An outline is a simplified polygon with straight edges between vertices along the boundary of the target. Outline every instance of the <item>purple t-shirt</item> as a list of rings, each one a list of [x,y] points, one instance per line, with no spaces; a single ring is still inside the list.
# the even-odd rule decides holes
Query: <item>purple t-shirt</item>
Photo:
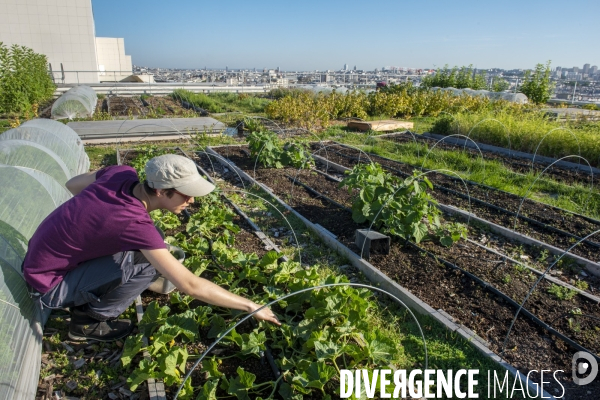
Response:
[[[143,204],[131,194],[131,189],[138,181],[138,176],[133,168],[125,166],[111,166],[96,172],[96,181],[87,187],[80,193],[54,210],[40,225],[29,242],[28,250],[23,265],[25,279],[32,287],[40,292],[45,293],[60,283],[67,272],[75,268],[82,262],[124,251],[147,249],[160,249],[166,247]]]

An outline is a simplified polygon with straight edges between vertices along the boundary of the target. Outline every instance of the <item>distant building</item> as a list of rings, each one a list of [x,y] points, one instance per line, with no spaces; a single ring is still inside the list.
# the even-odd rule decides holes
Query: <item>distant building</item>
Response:
[[[594,66],[591,67],[590,71],[590,75],[595,75],[598,71],[598,67],[594,65]]]
[[[91,0],[30,0],[24,1],[0,0],[0,39],[6,46],[15,44],[28,47],[38,53],[46,55],[53,72],[53,77],[57,83],[96,83],[112,74],[105,71],[123,71],[120,76],[130,76],[133,72],[130,56],[125,56],[123,39],[111,38],[96,38]]]
[[[590,70],[590,64],[588,63],[586,64],[584,64],[583,69],[583,74],[589,74]]]

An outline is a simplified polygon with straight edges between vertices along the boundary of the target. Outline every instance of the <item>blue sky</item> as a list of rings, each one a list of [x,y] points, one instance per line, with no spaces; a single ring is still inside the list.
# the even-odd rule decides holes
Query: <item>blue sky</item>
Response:
[[[178,0],[169,2],[153,0],[92,0],[97,37],[125,37],[126,54],[130,54],[135,65],[171,68],[274,68],[278,66],[284,70],[338,70],[347,62],[350,68],[371,69],[389,66],[423,68],[472,64],[479,68],[531,68],[552,59],[552,67],[582,67],[584,63],[600,66],[600,43],[598,39],[598,19],[600,15],[600,1],[513,0],[501,1],[376,1],[372,2],[327,0],[275,1],[228,1]]]

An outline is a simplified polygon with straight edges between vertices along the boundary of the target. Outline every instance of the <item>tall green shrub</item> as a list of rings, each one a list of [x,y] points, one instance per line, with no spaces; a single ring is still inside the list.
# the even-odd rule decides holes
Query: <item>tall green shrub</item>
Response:
[[[434,87],[440,87],[442,88],[451,87],[459,89],[468,88],[476,90],[486,89],[486,80],[484,71],[476,73],[471,64],[467,67],[463,66],[459,70],[456,66],[450,70],[446,64],[443,69],[438,69],[435,75],[429,75],[424,77],[421,82],[421,86],[429,88]]]
[[[555,84],[550,81],[551,70],[550,67],[550,61],[548,61],[545,66],[542,64],[537,64],[535,69],[533,72],[529,70],[525,72],[524,81],[519,90],[528,97],[529,101],[535,104],[545,104],[549,99],[554,89]]]
[[[24,46],[14,45],[9,47],[0,42],[0,113],[14,113],[21,114],[31,111],[34,104],[38,105],[52,97],[55,87],[47,71],[47,59],[45,55],[36,53],[31,49]]]

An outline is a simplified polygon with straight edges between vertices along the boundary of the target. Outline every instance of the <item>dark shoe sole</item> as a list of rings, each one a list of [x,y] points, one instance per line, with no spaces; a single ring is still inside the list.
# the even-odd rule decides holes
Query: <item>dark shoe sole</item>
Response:
[[[71,333],[71,332],[68,333],[68,337],[73,341],[81,341],[79,342],[87,341],[110,342],[118,340],[123,338],[127,336],[131,333],[132,330],[129,331],[117,337],[105,338],[101,337],[83,336]]]

